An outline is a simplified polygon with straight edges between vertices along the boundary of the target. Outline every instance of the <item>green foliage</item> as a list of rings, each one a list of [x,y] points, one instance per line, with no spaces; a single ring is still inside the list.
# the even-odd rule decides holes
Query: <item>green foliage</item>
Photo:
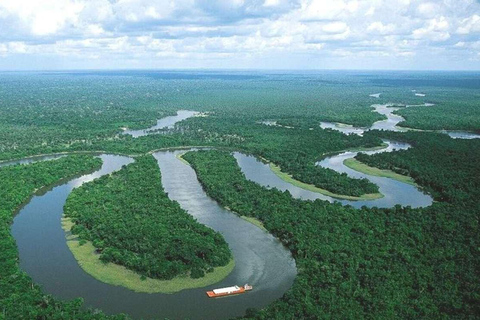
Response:
[[[293,286],[282,298],[263,310],[256,312],[250,311],[248,317],[260,319],[271,319],[280,316],[286,319],[351,318],[425,318],[472,317],[480,312],[480,286],[477,280],[480,266],[478,250],[480,244],[478,224],[472,222],[479,213],[475,205],[460,207],[440,202],[423,209],[416,209],[396,207],[391,209],[364,208],[360,210],[318,200],[312,202],[295,199],[287,192],[266,189],[246,179],[232,156],[228,153],[217,151],[189,152],[183,156],[193,166],[204,188],[211,197],[240,214],[260,219],[268,230],[278,237],[292,252],[300,271]]]
[[[124,316],[107,317],[101,312],[86,311],[81,308],[82,303],[81,299],[64,302],[59,301],[48,295],[43,294],[40,287],[34,284],[29,276],[18,268],[18,254],[14,240],[10,233],[10,228],[15,210],[31,196],[36,189],[53,184],[61,179],[68,178],[86,171],[91,171],[101,166],[101,160],[90,156],[71,156],[55,160],[27,165],[19,165],[0,168],[0,315],[8,319],[124,319]]]
[[[10,73],[0,75],[0,160],[46,153],[101,150],[114,153],[141,154],[155,149],[187,145],[208,145],[242,151],[270,160],[298,179],[338,193],[357,195],[371,192],[377,188],[366,181],[352,179],[313,165],[327,153],[353,148],[379,146],[380,138],[403,139],[414,146],[411,150],[356,157],[364,163],[411,176],[439,201],[428,208],[355,209],[318,201],[312,202],[292,199],[289,194],[265,189],[245,180],[230,155],[213,152],[186,155],[194,165],[208,193],[223,204],[244,215],[257,218],[286,244],[294,254],[300,271],[293,288],[281,299],[264,310],[249,310],[248,316],[264,319],[279,318],[473,318],[480,314],[478,211],[480,195],[478,163],[479,141],[460,141],[436,134],[372,132],[362,138],[319,129],[319,121],[338,122],[366,127],[383,117],[371,110],[371,104],[388,102],[411,104],[435,103],[434,107],[405,108],[397,112],[407,119],[401,125],[424,129],[479,130],[480,113],[478,98],[478,75],[469,73],[333,72],[302,74],[297,73],[209,74],[204,77],[189,73],[131,72],[111,73]],[[43,294],[17,266],[18,257],[9,227],[14,210],[37,188],[96,166],[89,157],[71,157],[45,163],[0,169],[0,318],[47,319],[103,319],[103,314],[80,311],[81,301],[61,302]],[[121,127],[139,128],[152,126],[157,118],[173,114],[179,108],[209,112],[209,117],[190,119],[177,125],[173,132],[134,139],[120,134]],[[138,266],[137,251],[110,247],[107,238],[93,238],[96,247],[121,260]],[[193,278],[211,270],[204,265],[190,268]],[[259,123],[271,119],[284,127],[270,127]],[[77,231],[88,237],[93,229],[79,226]],[[143,247],[134,237],[121,243]],[[425,97],[416,97],[411,89],[426,93]],[[101,182],[118,181],[120,174]],[[378,99],[367,96],[377,92],[382,94]],[[109,193],[109,200],[118,198]]]
[[[407,150],[389,153],[380,153],[372,155],[358,154],[356,158],[362,162],[371,166],[394,171],[398,173],[412,177],[415,181],[427,190],[438,201],[453,203],[461,205],[466,203],[477,202],[480,197],[480,167],[475,159],[480,159],[480,139],[469,140],[453,139],[444,134],[413,132],[400,133],[384,131],[372,131],[366,135],[382,137],[395,140],[400,140],[411,143],[413,148]]]
[[[437,104],[433,106],[421,107],[413,107],[403,108],[393,113],[403,116],[406,120],[398,125],[412,128],[430,130],[459,130],[480,131],[480,109],[479,104],[480,94],[476,91],[472,91],[465,95],[455,95],[455,101],[450,97],[445,97],[446,99],[439,98],[438,95],[444,96],[441,94],[436,95],[435,100]]]
[[[328,153],[341,151],[347,149],[366,147],[367,148],[381,145],[382,141],[374,136],[364,138],[354,135],[348,136],[333,130],[323,130],[318,127],[312,129],[303,127],[295,128],[286,128],[253,123],[247,119],[237,119],[224,117],[210,116],[212,117],[191,119],[182,125],[183,135],[201,141],[205,144],[215,144],[219,142],[223,145],[236,148],[268,160],[279,166],[282,171],[292,175],[292,177],[303,182],[322,188],[337,194],[353,196],[359,196],[378,192],[378,187],[366,179],[353,179],[344,174],[340,174],[333,170],[320,167],[314,164]],[[218,141],[218,137],[230,137],[229,141]]]
[[[203,277],[205,271],[211,268],[227,265],[232,257],[227,244],[220,234],[199,223],[175,202],[169,199],[162,186],[159,167],[152,155],[137,157],[135,162],[108,176],[101,177],[74,190],[69,196],[65,205],[64,212],[75,224],[72,228],[72,233],[79,235],[80,239],[92,241],[98,252],[102,261],[116,263],[151,278],[171,279],[176,276],[190,273],[192,278]]]

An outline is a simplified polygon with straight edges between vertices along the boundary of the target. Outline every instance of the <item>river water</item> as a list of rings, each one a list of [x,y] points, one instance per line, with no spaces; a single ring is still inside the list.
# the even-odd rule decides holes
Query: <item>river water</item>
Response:
[[[101,155],[103,166],[99,171],[72,180],[35,195],[29,203],[18,212],[12,226],[12,233],[17,242],[21,269],[27,272],[36,283],[40,284],[45,292],[62,299],[84,298],[86,307],[98,308],[108,313],[127,313],[135,318],[206,319],[224,319],[243,315],[247,308],[262,308],[279,298],[292,284],[296,275],[296,266],[290,252],[273,236],[221,207],[206,195],[197,179],[194,171],[175,157],[180,151],[171,152],[163,151],[154,154],[162,171],[162,183],[170,198],[176,201],[200,222],[221,233],[229,244],[236,262],[235,270],[220,282],[205,288],[185,290],[174,294],[155,294],[137,293],[122,287],[105,284],[95,279],[81,269],[67,245],[61,223],[65,201],[72,190],[86,182],[120,169],[124,165],[132,162],[133,158],[111,155]],[[227,298],[211,299],[206,296],[205,291],[210,289],[244,283],[251,283],[255,289],[247,294]]]
[[[157,124],[147,129],[133,130],[126,130],[122,133],[125,134],[130,135],[135,138],[145,136],[154,133],[155,130],[170,129],[178,122],[185,120],[189,118],[198,114],[198,112],[185,110],[179,110],[175,116],[168,116],[157,120]]]
[[[44,291],[61,299],[83,298],[85,307],[97,308],[109,314],[126,313],[135,318],[206,319],[225,319],[243,315],[247,308],[263,308],[282,296],[292,285],[297,272],[295,262],[289,251],[273,236],[221,207],[204,192],[193,169],[175,157],[182,151],[162,151],[154,153],[162,173],[162,184],[171,199],[176,201],[200,222],[221,233],[225,238],[233,254],[236,264],[234,270],[223,280],[216,284],[204,288],[184,290],[174,294],[155,294],[137,293],[122,287],[109,285],[97,280],[85,272],[80,267],[66,244],[65,233],[61,227],[61,218],[63,214],[63,207],[68,196],[73,189],[98,177],[109,174],[134,161],[130,157],[104,154],[100,155],[103,162],[101,169],[96,172],[63,182],[46,190],[41,190],[18,212],[11,227],[12,233],[17,243],[20,260],[20,268],[28,273],[34,281],[42,286]],[[215,299],[208,298],[205,292],[210,289],[247,283],[254,285],[254,290],[239,296]],[[175,123],[195,114],[194,112],[179,112],[177,116],[159,120],[154,129],[171,127]],[[53,155],[6,162],[2,165],[23,164],[54,159],[61,156]],[[128,132],[135,137],[141,136],[153,129],[149,128],[143,132]]]
[[[232,273],[219,283],[204,288],[185,290],[175,294],[154,294],[136,293],[125,288],[106,284],[95,279],[82,270],[67,246],[61,223],[64,203],[72,190],[86,182],[115,171],[135,160],[124,156],[102,154],[103,166],[97,172],[66,181],[46,190],[41,190],[17,213],[12,226],[12,233],[17,243],[20,260],[20,267],[30,275],[36,283],[40,284],[45,292],[62,299],[83,298],[87,307],[98,308],[110,314],[124,312],[136,318],[207,319],[224,319],[243,315],[247,308],[262,308],[279,298],[291,287],[297,272],[294,260],[288,250],[273,236],[221,207],[204,192],[193,169],[176,158],[183,150],[154,152],[162,173],[162,183],[170,198],[176,201],[200,222],[221,233],[229,244],[237,264]],[[356,152],[345,152],[322,160],[317,164],[342,172],[356,178],[366,178],[377,184],[385,198],[368,201],[354,201],[338,200],[293,186],[277,177],[268,166],[255,158],[236,152],[234,156],[247,178],[262,185],[288,191],[295,197],[308,200],[322,199],[331,202],[335,201],[356,207],[366,206],[391,207],[397,204],[419,207],[431,205],[432,199],[414,187],[391,179],[371,176],[354,171],[343,165],[344,160],[355,156]],[[214,288],[247,283],[254,284],[254,290],[246,294],[227,298],[209,299],[204,291]],[[177,115],[160,119],[154,127],[143,130],[128,130],[123,133],[138,137],[151,134],[153,130],[170,128],[177,122],[195,115],[195,111],[179,111]],[[389,107],[378,105],[376,110],[386,114],[389,119],[375,123],[373,127],[395,130],[397,122]],[[371,153],[407,149],[409,145],[387,140],[388,146],[385,150],[366,152]],[[59,155],[39,157],[4,163],[0,166],[55,159]],[[362,134],[366,129],[338,127],[346,133]]]
[[[296,198],[308,200],[322,199],[331,202],[337,201],[345,205],[350,205],[357,208],[364,206],[369,207],[380,207],[385,208],[392,207],[398,204],[403,206],[420,207],[425,207],[431,205],[433,201],[432,197],[424,193],[415,186],[392,179],[383,177],[379,177],[366,174],[351,169],[344,165],[344,161],[355,157],[359,152],[347,151],[326,158],[316,163],[322,167],[332,169],[338,172],[347,174],[350,178],[363,178],[367,179],[378,186],[383,198],[372,200],[366,200],[354,201],[337,199],[300,188],[282,180],[272,172],[267,164],[264,164],[251,156],[247,156],[237,153],[235,155],[237,162],[248,179],[267,187],[273,187],[283,191],[287,190]],[[355,134],[362,136],[366,130],[374,130],[405,131],[406,129],[397,126],[404,118],[392,112],[401,109],[390,104],[378,104],[372,106],[374,111],[386,116],[387,119],[375,122],[370,128],[362,128],[338,123],[324,122],[320,122],[320,127],[324,129],[331,129],[339,131],[345,134]],[[405,150],[411,147],[408,143],[404,143],[395,141],[383,140],[388,145],[386,148],[372,151],[365,151],[362,153],[371,154],[401,150]],[[431,104],[425,104],[421,106],[431,106]]]
[[[379,191],[385,196],[381,199],[354,201],[336,199],[319,193],[303,189],[293,185],[283,180],[279,177],[270,169],[269,165],[261,162],[253,156],[249,156],[236,152],[234,156],[246,178],[263,186],[270,188],[276,188],[282,191],[289,191],[293,197],[305,200],[314,200],[319,199],[331,202],[338,202],[344,205],[349,205],[360,209],[362,206],[388,208],[399,204],[403,206],[420,207],[425,207],[431,205],[433,200],[430,196],[417,189],[415,186],[388,178],[372,176],[351,169],[343,164],[344,160],[355,156],[358,152],[345,152],[338,155],[326,158],[317,164],[321,166],[333,169],[339,172],[344,172],[353,178],[365,178],[379,186]],[[386,149],[364,152],[370,154],[381,152],[390,152],[396,150],[402,150],[411,147],[407,144],[390,141],[384,141],[389,145]]]
[[[371,105],[375,109],[372,111],[385,115],[387,119],[375,122],[370,128],[362,128],[340,123],[326,122],[320,122],[320,127],[323,129],[331,129],[339,131],[345,134],[355,134],[362,136],[366,130],[387,130],[391,131],[404,132],[409,130],[409,128],[397,126],[399,123],[406,120],[402,116],[394,114],[393,112],[406,107],[430,107],[435,104],[425,103],[420,105],[407,105],[402,107],[389,104],[383,104]],[[475,139],[480,138],[480,134],[465,131],[441,130],[437,132],[446,134],[455,139]]]

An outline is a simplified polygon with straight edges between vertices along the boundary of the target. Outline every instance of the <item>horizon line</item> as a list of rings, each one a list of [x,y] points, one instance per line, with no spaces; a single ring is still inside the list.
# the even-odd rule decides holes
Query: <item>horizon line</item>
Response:
[[[371,72],[480,72],[480,69],[366,69],[352,69],[330,68],[301,69],[291,68],[268,68],[264,69],[260,68],[103,68],[105,69],[94,68],[70,69],[66,68],[64,69],[0,69],[0,73],[17,72],[70,72],[76,72],[97,71],[102,72],[111,71],[178,71],[214,71],[243,72],[247,71],[268,72],[308,72],[331,71]]]

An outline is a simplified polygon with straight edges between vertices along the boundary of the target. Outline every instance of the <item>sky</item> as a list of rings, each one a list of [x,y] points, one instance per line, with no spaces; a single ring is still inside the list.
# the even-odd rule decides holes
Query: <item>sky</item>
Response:
[[[0,70],[121,69],[307,69],[470,70],[480,70],[480,0],[437,0],[431,1],[407,0],[225,0],[0,0]]]

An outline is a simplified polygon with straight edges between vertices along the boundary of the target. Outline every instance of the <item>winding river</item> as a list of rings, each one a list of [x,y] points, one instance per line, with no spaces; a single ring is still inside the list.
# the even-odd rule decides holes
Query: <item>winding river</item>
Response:
[[[84,298],[86,307],[97,308],[109,314],[118,313],[126,313],[135,318],[206,319],[224,319],[244,315],[247,308],[262,308],[279,298],[291,287],[297,272],[295,262],[289,251],[273,236],[221,207],[204,192],[193,169],[179,160],[176,156],[186,150],[162,151],[153,154],[157,160],[162,173],[162,183],[170,198],[176,201],[200,222],[219,232],[225,237],[235,259],[235,268],[225,279],[215,284],[204,288],[184,290],[174,294],[155,294],[137,293],[122,287],[109,285],[99,281],[82,270],[66,244],[65,233],[61,227],[61,218],[63,214],[63,207],[68,196],[73,189],[96,178],[117,171],[123,166],[134,161],[129,157],[105,154],[99,155],[103,161],[101,169],[91,174],[87,174],[39,192],[17,213],[11,229],[18,246],[21,269],[27,272],[35,282],[41,285],[44,291],[62,299]],[[206,296],[205,291],[210,289],[244,283],[251,283],[255,289],[247,294],[229,298],[211,299]],[[2,165],[8,165],[54,159],[60,155],[54,155],[7,162]],[[168,118],[169,126],[184,119],[185,115],[179,112],[178,119]]]
[[[168,116],[157,120],[156,125],[146,129],[135,130],[131,130],[127,129],[123,131],[123,134],[130,135],[134,138],[145,136],[153,133],[157,130],[168,129],[172,128],[176,123],[194,116],[198,114],[198,112],[186,110],[179,110],[175,116]]]
[[[135,318],[157,318],[224,319],[243,315],[247,308],[262,308],[279,298],[291,287],[297,272],[295,262],[288,250],[273,236],[221,207],[204,192],[193,169],[179,160],[176,156],[184,151],[162,151],[154,153],[162,173],[162,183],[170,198],[176,201],[200,222],[221,233],[229,244],[235,259],[236,265],[232,273],[219,283],[205,288],[185,290],[174,294],[154,294],[136,293],[125,288],[106,284],[95,279],[81,269],[66,244],[65,233],[61,227],[64,204],[70,192],[84,183],[118,170],[135,160],[125,156],[101,154],[103,165],[98,171],[64,182],[45,190],[40,190],[17,214],[11,229],[19,250],[20,267],[30,275],[34,281],[42,286],[45,292],[62,299],[84,298],[86,307],[98,308],[109,314],[126,313]],[[236,152],[234,155],[247,178],[263,185],[289,191],[294,197],[311,200],[318,199],[338,201],[344,205],[390,207],[397,204],[419,207],[431,205],[432,199],[413,186],[390,179],[366,175],[350,169],[343,165],[344,160],[355,156],[356,152],[345,152],[322,160],[318,165],[330,168],[357,178],[366,178],[377,184],[385,197],[380,199],[367,201],[354,201],[338,200],[293,186],[277,177],[267,165],[250,156]],[[246,283],[252,283],[255,289],[249,293],[231,298],[209,299],[205,293],[207,289]],[[195,115],[195,111],[179,111],[177,115],[160,119],[154,127],[143,130],[128,130],[123,133],[136,137],[151,134],[153,130],[169,128],[177,122]],[[379,104],[378,112],[386,110],[388,119],[373,125],[384,128],[396,128],[396,121],[388,106],[384,110]],[[62,155],[54,155],[31,158],[4,163],[0,166],[54,159]],[[367,153],[384,152],[409,148],[409,144],[387,141],[388,148]],[[350,127],[348,133],[362,134],[364,129]]]
[[[412,185],[388,178],[373,176],[359,172],[349,168],[343,164],[344,160],[355,157],[358,152],[344,152],[334,156],[326,158],[316,164],[325,167],[330,168],[339,172],[344,172],[349,176],[353,178],[365,178],[379,186],[379,192],[383,194],[383,198],[372,200],[350,201],[352,200],[340,200],[295,186],[283,180],[279,177],[271,170],[269,165],[263,163],[253,156],[248,156],[237,152],[233,154],[246,177],[246,178],[268,188],[276,188],[282,191],[289,191],[293,197],[305,200],[314,200],[319,199],[331,202],[338,202],[344,205],[350,205],[356,208],[361,208],[362,206],[388,208],[399,204],[403,206],[420,207],[425,207],[432,204],[432,198]],[[387,148],[379,150],[363,152],[369,154],[381,152],[388,152],[410,148],[408,144],[385,140],[388,144]]]
[[[175,294],[154,294],[136,293],[125,288],[106,284],[95,279],[82,270],[66,245],[65,233],[60,226],[64,203],[72,190],[86,182],[118,170],[124,165],[132,162],[133,158],[106,154],[100,155],[103,161],[102,168],[96,172],[76,178],[35,195],[29,203],[19,211],[12,226],[12,233],[16,240],[20,258],[20,267],[30,275],[36,283],[42,285],[44,291],[62,299],[84,298],[86,307],[98,308],[108,313],[127,313],[135,318],[208,319],[223,319],[244,315],[246,308],[262,308],[279,298],[291,286],[296,275],[296,265],[289,251],[273,236],[221,207],[206,195],[197,179],[194,170],[176,158],[177,154],[184,151],[162,151],[154,154],[162,171],[162,183],[170,198],[176,201],[200,222],[221,233],[229,244],[236,262],[234,270],[221,282],[205,288],[185,290]],[[246,283],[252,283],[255,288],[252,292],[232,298],[220,299],[209,299],[204,292],[208,289]]]
[[[345,134],[356,134],[362,136],[365,131],[372,130],[384,130],[405,132],[412,129],[405,127],[398,126],[399,123],[405,121],[405,118],[399,115],[392,113],[403,108],[418,107],[430,107],[435,105],[431,103],[425,103],[418,105],[410,105],[400,106],[392,104],[381,104],[371,105],[375,109],[372,111],[385,115],[387,119],[375,122],[370,128],[355,127],[347,124],[328,122],[320,122],[320,127],[323,129],[331,129],[339,131]],[[437,132],[449,135],[452,139],[476,139],[480,138],[480,134],[472,132],[465,131],[443,130],[437,131]]]

